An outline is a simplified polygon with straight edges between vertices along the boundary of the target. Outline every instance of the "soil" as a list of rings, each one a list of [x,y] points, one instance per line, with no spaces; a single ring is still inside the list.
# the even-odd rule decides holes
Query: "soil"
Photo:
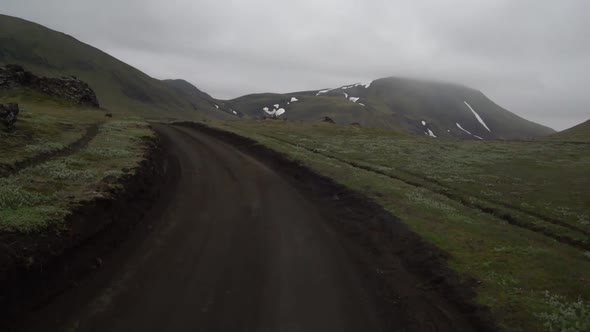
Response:
[[[125,240],[132,233],[150,205],[157,199],[167,177],[163,175],[168,162],[156,138],[145,141],[147,148],[145,158],[138,167],[116,181],[118,185],[102,198],[82,203],[66,218],[64,225],[51,227],[41,232],[28,233],[10,232],[0,232],[0,311],[0,331],[10,330],[15,321],[21,320],[29,312],[43,306],[60,293],[74,286],[88,274],[100,268],[103,256],[109,254],[113,248]],[[85,138],[70,148],[79,149],[95,134],[94,129],[90,128]]]
[[[488,310],[474,303],[476,282],[460,278],[447,267],[448,255],[422,240],[398,219],[370,200],[249,139],[196,124],[186,123],[172,126],[153,124],[162,139],[165,169],[155,184],[163,193],[156,202],[139,198],[112,202],[109,204],[137,206],[137,212],[144,215],[133,232],[113,232],[109,226],[104,232],[129,235],[124,239],[119,235],[119,245],[107,255],[94,250],[95,271],[42,305],[12,321],[13,330],[44,331],[331,331],[486,331],[497,330]],[[102,246],[109,237],[91,231],[93,242]],[[93,214],[80,214],[79,223],[88,224],[97,217]],[[93,211],[105,216],[113,214],[107,205]],[[62,260],[72,262],[71,258],[64,256]]]

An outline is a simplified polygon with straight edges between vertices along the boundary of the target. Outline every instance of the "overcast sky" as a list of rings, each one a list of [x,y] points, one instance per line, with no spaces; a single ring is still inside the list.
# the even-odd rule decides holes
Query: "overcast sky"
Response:
[[[157,78],[183,78],[217,98],[231,98],[253,92],[287,92],[331,87],[388,76],[408,76],[457,82],[479,89],[500,105],[522,116],[557,129],[563,129],[590,118],[590,1],[558,0],[458,0],[452,1],[432,0],[397,1],[389,0],[127,0],[2,0],[1,12],[36,22],[71,35],[108,53]]]

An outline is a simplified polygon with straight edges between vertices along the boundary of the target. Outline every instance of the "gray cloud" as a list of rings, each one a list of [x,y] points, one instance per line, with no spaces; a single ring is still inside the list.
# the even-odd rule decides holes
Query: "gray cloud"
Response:
[[[28,19],[74,36],[107,52],[157,78],[184,78],[218,98],[230,98],[253,92],[285,92],[329,87],[393,75],[452,81],[480,89],[499,104],[524,117],[561,130],[589,118],[590,95],[586,92],[590,77],[590,22],[585,17],[590,10],[590,3],[584,0],[540,1],[531,0],[449,1],[428,0],[414,1],[370,0],[249,0],[159,1],[155,0],[97,1],[62,0],[3,0],[3,13]]]

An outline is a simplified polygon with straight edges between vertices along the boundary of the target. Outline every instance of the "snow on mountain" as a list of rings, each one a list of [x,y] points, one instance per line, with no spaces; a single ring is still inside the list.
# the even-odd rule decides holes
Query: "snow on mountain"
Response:
[[[484,139],[480,137],[471,133],[471,132],[465,129],[458,123],[456,123],[456,124],[458,128],[471,136],[475,137],[481,140],[482,140]]]
[[[476,118],[479,122],[481,124],[490,132],[492,131],[489,128],[477,112],[472,108],[470,104],[465,101],[464,100],[465,105],[471,110]]]

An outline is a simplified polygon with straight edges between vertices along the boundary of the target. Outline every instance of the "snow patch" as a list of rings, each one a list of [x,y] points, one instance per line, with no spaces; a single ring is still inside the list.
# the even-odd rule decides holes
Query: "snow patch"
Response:
[[[366,105],[362,103],[358,103],[358,105],[360,105],[364,107],[366,106]]]
[[[465,129],[458,123],[456,123],[456,126],[461,130],[465,132],[470,135],[474,135],[472,133]]]
[[[299,101],[296,97],[292,97],[290,101],[292,103]]]
[[[284,108],[279,108],[281,109],[276,110],[276,116],[279,116],[285,113],[286,112]]]
[[[461,130],[468,134],[481,140],[482,140],[484,139],[476,135],[474,135],[469,131],[465,129],[458,123],[456,123],[456,126]],[[450,130],[449,131],[450,133]]]
[[[323,90],[317,91],[319,92],[315,95],[318,96],[322,94],[324,94],[328,92],[334,90],[332,89],[325,89],[327,90]]]
[[[279,104],[274,104],[273,106],[278,109],[280,106]]]
[[[425,126],[426,126],[426,121],[421,121],[422,125]]]
[[[359,97],[350,97],[349,100],[355,103],[361,98]]]
[[[430,137],[437,138],[437,136],[431,131],[433,130],[427,129],[428,131],[428,133],[427,133]]]
[[[367,83],[358,83],[354,85],[354,87],[363,86],[365,88],[369,88],[373,82],[374,81],[371,81]]]
[[[264,107],[263,110],[267,112],[269,111],[269,108],[268,107]]]
[[[346,99],[347,98],[348,100],[348,94],[344,92],[343,93]]]
[[[476,118],[479,122],[481,124],[490,132],[492,131],[489,128],[477,112],[472,108],[470,104],[469,104],[465,101],[464,100],[465,105],[471,110]]]
[[[238,115],[238,113],[234,110],[232,110],[232,112],[234,115]]]
[[[219,109],[219,106],[217,105],[214,106],[218,109]]]

